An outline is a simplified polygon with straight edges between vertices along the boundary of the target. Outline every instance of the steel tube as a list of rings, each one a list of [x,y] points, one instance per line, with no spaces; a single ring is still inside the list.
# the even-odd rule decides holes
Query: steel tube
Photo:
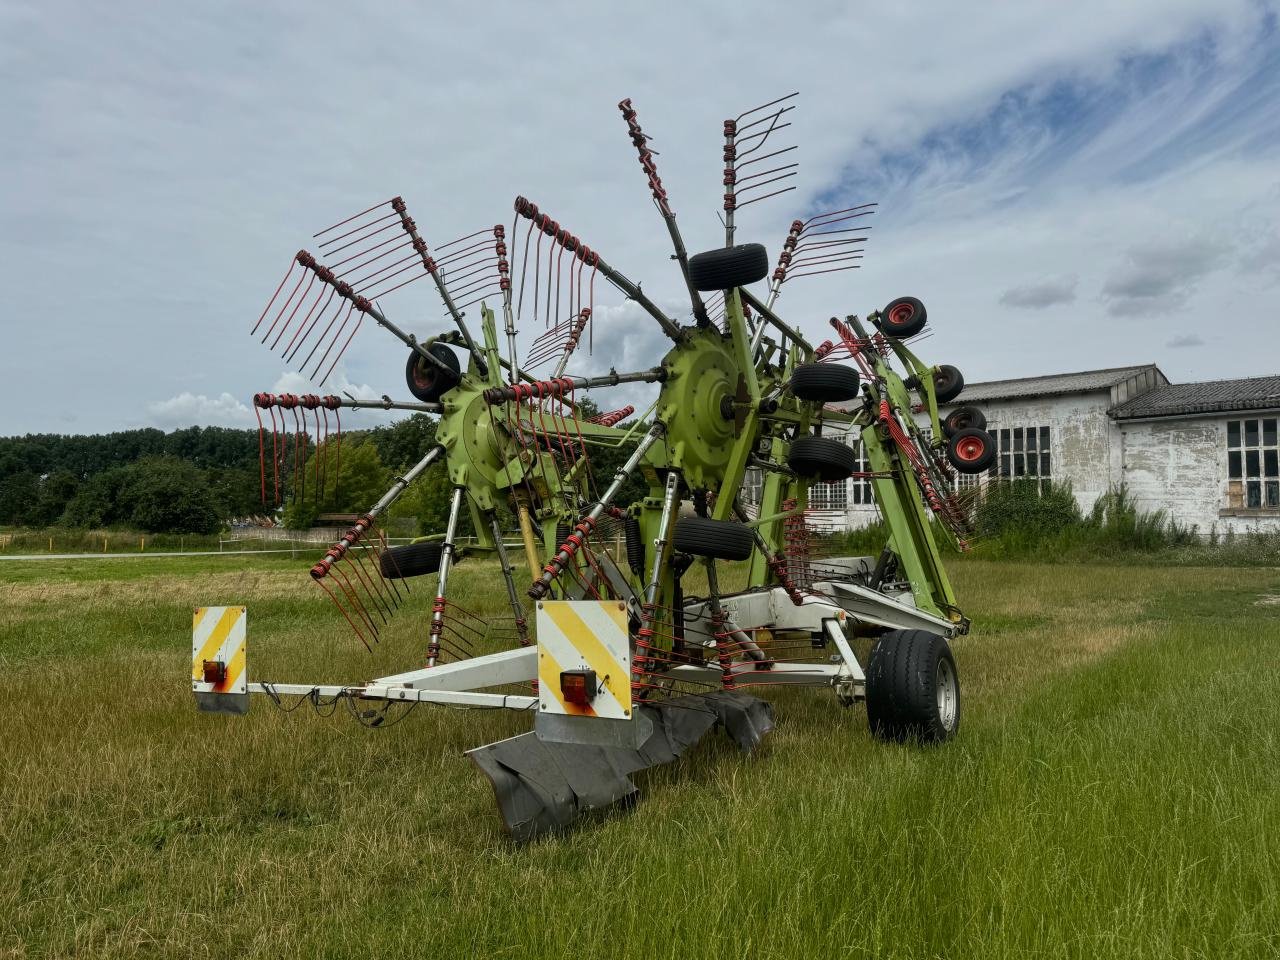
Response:
[[[444,542],[442,546],[437,593],[433,609],[428,650],[428,667],[435,667],[439,651],[439,638],[443,629],[444,604],[446,598],[447,582],[454,551],[454,544],[459,516],[464,496],[464,488],[459,486],[454,489]]]
[[[613,481],[582,522],[592,528],[618,493],[625,482],[638,467],[645,454],[665,434],[666,426],[659,421],[654,423],[628,459],[616,472]],[[535,600],[545,597],[551,583],[566,567],[574,557],[576,550],[563,547],[550,560],[528,592]]]

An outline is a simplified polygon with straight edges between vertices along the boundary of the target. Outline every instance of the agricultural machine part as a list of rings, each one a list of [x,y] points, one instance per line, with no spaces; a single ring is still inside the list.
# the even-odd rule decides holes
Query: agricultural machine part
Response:
[[[428,348],[428,352],[443,364],[437,365],[427,361],[415,350],[410,353],[406,368],[406,378],[409,391],[420,401],[431,403],[438,402],[441,396],[461,381],[461,368],[456,354],[443,343],[435,343]]]
[[[868,700],[873,734],[884,739],[948,739],[960,723],[958,677],[947,640],[968,632],[934,539],[931,515],[962,549],[970,534],[965,505],[953,491],[956,471],[981,461],[988,434],[953,413],[945,430],[937,409],[963,382],[955,367],[926,365],[902,342],[924,330],[923,303],[905,296],[862,319],[831,319],[837,339],[815,346],[775,309],[787,281],[857,268],[862,258],[871,203],[793,221],[773,271],[764,245],[734,241],[741,208],[789,191],[798,166],[772,138],[790,125],[794,93],[725,122],[725,247],[688,254],[652,149],[629,99],[618,104],[689,295],[688,323],[671,316],[596,251],[529,200],[517,196],[512,227],[478,231],[430,251],[399,197],[318,233],[320,257],[301,251],[253,330],[320,383],[333,372],[366,315],[411,350],[405,376],[417,402],[261,394],[254,407],[271,417],[273,493],[300,499],[306,411],[316,413],[315,469],[326,467],[334,440],[322,435],[318,415],[360,405],[438,413],[436,444],[310,570],[366,648],[383,639],[392,613],[405,607],[427,622],[421,667],[359,684],[246,683],[246,692],[329,705],[382,704],[377,723],[397,704],[510,709],[533,713],[534,731],[468,753],[492,783],[508,830],[520,840],[568,826],[584,813],[634,797],[633,771],[673,760],[716,726],[750,750],[772,725],[772,709],[746,690],[778,683],[830,688],[843,705]],[[596,274],[639,305],[671,342],[660,362],[647,370],[582,377],[566,372],[578,348],[591,345]],[[890,536],[878,557],[821,558],[809,487],[851,477],[869,482]],[[392,503],[439,461],[450,495],[443,533],[392,548],[377,525]],[[477,542],[467,552],[494,558],[502,574],[509,616],[481,618],[450,600],[464,519],[469,517]],[[423,276],[432,277],[454,330],[422,338],[393,324],[374,301]],[[587,416],[576,395],[626,384],[655,384],[657,399],[638,415],[633,403]],[[500,519],[505,508],[514,515],[528,578],[511,563]],[[834,434],[856,433],[870,468],[858,473],[859,457]],[[853,650],[855,637],[877,641],[865,668]],[[278,436],[277,414],[300,417],[291,438]],[[749,469],[760,471],[759,496],[744,504]],[[616,452],[611,475],[595,475],[600,452]],[[686,591],[688,573],[706,573],[702,597]],[[434,588],[409,597],[410,581],[435,575]],[[517,334],[531,323],[530,343],[521,361]],[[475,339],[462,311],[479,304]],[[726,562],[741,588],[724,592]],[[629,483],[646,492],[625,503]],[[313,470],[312,489],[327,482]]]
[[[960,430],[970,428],[985,430],[986,426],[986,417],[979,408],[972,406],[961,406],[954,409],[942,420],[941,424],[943,433],[948,439]]]

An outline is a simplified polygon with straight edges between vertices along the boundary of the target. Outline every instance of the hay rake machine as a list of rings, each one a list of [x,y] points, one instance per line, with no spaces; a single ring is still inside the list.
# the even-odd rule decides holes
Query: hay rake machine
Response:
[[[979,411],[963,407],[941,422],[937,405],[955,398],[963,385],[958,370],[925,365],[907,345],[927,324],[924,304],[905,296],[864,317],[831,318],[834,337],[816,346],[775,311],[785,284],[805,276],[854,269],[863,255],[870,204],[794,221],[775,264],[760,243],[735,243],[739,209],[790,190],[797,166],[776,138],[788,125],[794,94],[724,122],[724,246],[689,256],[652,151],[629,99],[618,104],[689,295],[687,320],[670,315],[575,234],[522,196],[515,200],[513,227],[494,226],[430,250],[399,196],[316,234],[321,252],[300,251],[253,331],[323,386],[367,317],[409,349],[406,379],[413,400],[258,394],[254,405],[273,426],[270,446],[263,435],[263,496],[305,495],[310,412],[316,436],[311,490],[327,487],[330,414],[364,406],[437,414],[437,442],[309,570],[360,640],[371,648],[419,575],[436,577],[417,668],[363,683],[249,682],[244,660],[243,608],[202,608],[195,617],[192,682],[201,709],[242,714],[252,694],[351,705],[356,716],[380,723],[394,706],[420,703],[528,711],[533,730],[468,752],[494,787],[505,825],[520,840],[566,827],[584,814],[635,796],[631,773],[676,758],[716,726],[749,751],[773,725],[772,707],[748,691],[778,684],[827,688],[845,706],[865,700],[872,734],[885,740],[953,738],[960,722],[960,687],[949,640],[968,630],[942,563],[935,527],[962,550],[971,534],[954,474],[986,470],[995,451]],[[597,279],[639,305],[672,342],[651,369],[586,377],[565,372],[584,339],[589,345]],[[810,487],[852,477],[869,482],[889,534],[879,556],[813,560],[809,555]],[[440,536],[389,547],[378,523],[392,502],[441,460],[450,486],[448,522]],[[511,615],[501,621],[464,612],[448,596],[464,509],[478,537],[467,552],[493,556],[502,572]],[[423,275],[432,278],[453,329],[423,341],[392,322],[377,302]],[[588,417],[579,395],[628,383],[655,384],[657,400],[638,416],[631,405]],[[517,524],[528,574],[522,573],[503,544],[503,510]],[[522,360],[516,347],[521,324],[541,328]],[[637,477],[647,492],[634,502],[620,502],[624,488]],[[757,498],[742,496],[749,470],[762,477]],[[855,451],[843,437],[857,437],[870,469],[859,472]],[[606,450],[617,467],[597,477],[593,464]],[[465,310],[478,306],[479,339],[468,328]],[[868,656],[854,654],[858,640],[871,642]],[[726,572],[740,587],[721,589]]]

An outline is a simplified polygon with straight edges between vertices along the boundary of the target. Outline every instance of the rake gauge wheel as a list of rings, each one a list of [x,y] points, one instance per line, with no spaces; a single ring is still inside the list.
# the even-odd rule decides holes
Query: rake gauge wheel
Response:
[[[444,363],[450,370],[451,374],[428,362],[416,351],[411,351],[406,368],[406,379],[408,388],[415,398],[425,403],[438,402],[441,396],[460,382],[461,378],[460,364],[456,354],[444,344],[436,343],[428,347],[428,352]]]
[[[847,366],[829,363],[807,363],[796,367],[791,380],[791,392],[800,400],[822,403],[847,401],[857,399],[859,395],[860,379],[856,370]]]
[[[927,313],[922,302],[914,297],[901,297],[890,302],[880,313],[876,324],[884,335],[900,339],[904,339],[920,333],[927,323]]]
[[[967,474],[978,474],[988,470],[995,461],[996,453],[994,439],[985,429],[971,427],[956,431],[948,440],[947,455],[949,461],[957,471]]]
[[[385,577],[391,579],[402,579],[438,572],[442,556],[442,544],[438,542],[423,542],[390,547],[382,553],[379,559],[380,572]]]
[[[971,428],[985,430],[986,426],[985,416],[979,408],[972,406],[961,406],[953,410],[942,419],[941,426],[944,436],[949,439],[960,430]]]
[[[964,387],[964,379],[959,369],[949,364],[943,364],[934,368],[933,375],[935,398],[938,403],[947,403],[956,398],[962,391]]]
[[[840,441],[823,437],[802,437],[792,442],[788,455],[788,465],[800,477],[826,483],[838,482],[847,478],[857,467],[857,458],[854,450]]]
[[[729,247],[715,249],[691,256],[688,263],[690,280],[697,290],[704,292],[719,291],[749,285],[765,278],[769,274],[770,262],[764,246],[756,242]]]
[[[673,540],[676,551],[693,555],[731,561],[738,561],[750,558],[755,544],[754,534],[750,528],[740,523],[697,517],[683,517],[676,522]]]

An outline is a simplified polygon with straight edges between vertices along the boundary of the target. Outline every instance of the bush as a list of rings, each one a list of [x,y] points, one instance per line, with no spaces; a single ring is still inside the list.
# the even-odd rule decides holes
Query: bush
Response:
[[[1069,484],[1055,484],[1047,480],[1040,487],[1035,480],[1016,480],[990,484],[977,504],[975,519],[978,534],[987,537],[999,537],[1011,535],[1040,539],[1080,523],[1082,518],[1080,510]]]

